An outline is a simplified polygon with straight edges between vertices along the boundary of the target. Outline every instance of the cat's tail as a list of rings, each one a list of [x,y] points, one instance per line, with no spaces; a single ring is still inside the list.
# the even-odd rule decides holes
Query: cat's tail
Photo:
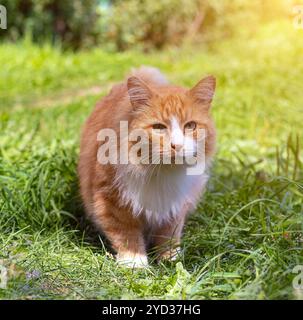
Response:
[[[160,72],[160,70],[154,67],[148,66],[140,66],[142,67],[136,69],[132,69],[131,72],[130,76],[134,76],[139,78],[146,82],[150,82],[156,85],[165,85],[169,83],[165,76]]]

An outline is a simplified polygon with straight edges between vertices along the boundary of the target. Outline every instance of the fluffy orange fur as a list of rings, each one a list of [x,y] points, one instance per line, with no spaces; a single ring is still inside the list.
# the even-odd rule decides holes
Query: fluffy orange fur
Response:
[[[130,131],[138,128],[146,130],[150,138],[155,134],[153,128],[158,122],[170,138],[172,127],[172,118],[181,129],[189,123],[194,131],[199,128],[206,130],[205,149],[207,168],[215,152],[215,130],[213,121],[210,115],[210,108],[215,88],[215,78],[211,76],[204,78],[192,90],[169,84],[157,69],[147,67],[143,67],[133,72],[125,81],[114,86],[109,94],[103,98],[98,103],[86,122],[82,134],[78,169],[81,193],[86,213],[107,238],[116,252],[118,261],[132,267],[141,267],[147,265],[147,249],[151,246],[157,250],[158,259],[175,257],[180,244],[182,230],[188,213],[194,209],[204,190],[207,179],[207,173],[203,174],[203,178],[194,178],[186,176],[182,170],[183,164],[162,164],[154,165],[152,171],[148,165],[138,165],[100,164],[97,159],[98,148],[103,144],[97,138],[98,133],[101,129],[108,128],[113,129],[119,137],[120,121],[128,121]],[[172,155],[176,150],[176,146],[172,143]],[[119,140],[116,147],[119,148]]]

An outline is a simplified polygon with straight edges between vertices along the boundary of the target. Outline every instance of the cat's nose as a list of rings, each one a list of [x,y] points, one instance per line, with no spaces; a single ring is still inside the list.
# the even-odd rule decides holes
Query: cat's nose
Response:
[[[173,149],[177,152],[178,152],[182,149],[183,145],[181,144],[177,144],[171,143],[171,145],[172,149]]]

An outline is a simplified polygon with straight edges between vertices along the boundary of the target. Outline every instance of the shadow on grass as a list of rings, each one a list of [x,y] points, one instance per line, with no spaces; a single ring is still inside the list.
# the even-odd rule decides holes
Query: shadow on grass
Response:
[[[98,250],[102,247],[108,251],[113,254],[114,252],[111,247],[110,243],[103,233],[99,230],[97,228],[91,220],[87,216],[84,208],[79,190],[79,183],[78,178],[76,175],[72,187],[72,196],[66,201],[63,209],[71,214],[71,217],[68,217],[67,224],[66,228],[70,227],[71,229],[81,231],[77,233],[77,238],[78,242],[83,241],[90,244],[94,248]]]

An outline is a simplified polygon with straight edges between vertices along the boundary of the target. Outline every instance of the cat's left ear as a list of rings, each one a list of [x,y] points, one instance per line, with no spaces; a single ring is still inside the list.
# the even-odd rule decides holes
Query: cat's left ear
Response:
[[[209,108],[211,105],[215,91],[216,85],[216,81],[215,77],[210,75],[205,78],[201,80],[190,90],[190,94],[194,100],[197,104],[203,105]]]

